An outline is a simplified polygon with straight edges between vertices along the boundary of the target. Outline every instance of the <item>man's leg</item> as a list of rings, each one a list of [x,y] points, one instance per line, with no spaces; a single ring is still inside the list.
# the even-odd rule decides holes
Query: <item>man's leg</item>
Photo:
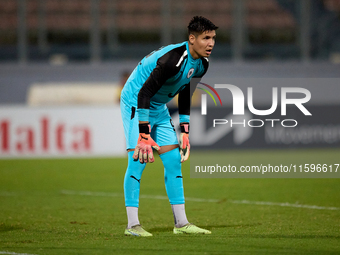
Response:
[[[164,177],[166,190],[172,209],[174,217],[175,225],[177,227],[182,227],[189,223],[186,216],[184,205],[184,196],[183,179],[181,171],[181,159],[178,147],[178,145],[171,145],[167,146],[163,146],[160,152],[160,157],[163,163],[164,167]]]
[[[164,111],[150,116],[150,120],[154,123],[151,135],[155,141],[161,148],[159,152],[160,157],[164,166],[164,175],[166,191],[173,211],[175,223],[174,234],[180,234],[184,233],[191,234],[195,233],[208,234],[212,232],[199,228],[194,225],[189,223],[186,216],[184,204],[184,194],[183,181],[181,169],[181,160],[177,135],[170,116],[168,110],[164,110]]]
[[[139,201],[140,185],[141,177],[146,165],[145,163],[142,164],[138,161],[133,160],[132,156],[134,152],[133,150],[128,150],[128,166],[125,174],[124,183],[124,191],[125,203],[128,221],[127,227],[125,231],[125,235],[142,236],[146,237],[148,236],[152,236],[152,234],[144,230],[140,225],[138,214]]]
[[[140,183],[142,174],[146,164],[142,164],[138,161],[134,161],[132,157],[135,147],[137,143],[139,133],[138,126],[138,121],[135,115],[135,107],[132,107],[124,103],[124,99],[121,102],[121,113],[123,122],[124,130],[126,141],[126,145],[128,149],[128,166],[126,170],[124,181],[124,193],[126,210],[127,214],[128,222],[127,228],[125,230],[125,235],[144,236],[153,236],[149,233],[141,228],[138,216],[139,198]]]
[[[132,226],[139,225],[138,212],[139,203],[140,183],[142,174],[144,169],[146,165],[145,163],[142,164],[138,161],[133,160],[132,156],[134,151],[128,151],[128,166],[125,174],[124,183],[124,189],[125,205],[127,209],[128,223],[128,228],[131,228]]]
[[[162,146],[159,154],[164,166],[164,175],[166,191],[171,205],[174,217],[175,226],[174,231],[175,234],[210,234],[211,232],[207,230],[198,227],[188,222],[186,215],[184,203],[185,203],[184,195],[183,180],[181,169],[181,159],[179,151],[178,145],[169,145],[167,146]]]

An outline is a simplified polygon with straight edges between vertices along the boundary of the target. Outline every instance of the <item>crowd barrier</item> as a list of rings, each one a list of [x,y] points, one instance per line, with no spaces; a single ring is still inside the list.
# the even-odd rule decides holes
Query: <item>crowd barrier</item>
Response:
[[[78,106],[50,107],[4,106],[0,108],[0,158],[28,158],[55,157],[59,158],[70,157],[113,157],[126,156],[125,139],[119,106]],[[320,105],[307,107],[312,116],[304,116],[299,109],[295,107],[287,108],[288,118],[281,116],[279,110],[269,116],[256,116],[247,111],[242,115],[236,116],[232,114],[232,107],[208,108],[208,115],[201,115],[201,108],[192,108],[191,115],[190,142],[193,149],[209,150],[214,149],[300,148],[331,147],[340,147],[340,118],[337,113],[340,112],[340,105]],[[175,127],[178,127],[178,114],[175,110],[170,109]]]

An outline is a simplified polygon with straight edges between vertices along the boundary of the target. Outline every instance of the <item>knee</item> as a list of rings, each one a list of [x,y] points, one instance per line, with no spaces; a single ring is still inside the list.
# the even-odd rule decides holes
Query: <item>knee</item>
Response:
[[[162,161],[166,172],[181,172],[181,157],[178,148],[176,148],[172,150],[167,152],[160,155],[160,157]]]
[[[126,173],[128,175],[132,175],[139,179],[140,179],[144,169],[145,169],[146,165],[146,163],[140,163],[138,159],[137,161],[132,158],[134,151],[130,151],[132,152],[128,152],[128,165]]]

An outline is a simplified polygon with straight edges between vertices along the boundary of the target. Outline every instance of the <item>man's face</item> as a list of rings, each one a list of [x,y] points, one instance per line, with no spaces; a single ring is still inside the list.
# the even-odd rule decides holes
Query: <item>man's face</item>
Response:
[[[192,56],[196,59],[203,57],[209,57],[211,53],[215,43],[216,34],[215,30],[211,30],[213,31],[206,31],[196,36],[192,34],[189,37],[189,41],[192,47],[193,52],[191,52]]]

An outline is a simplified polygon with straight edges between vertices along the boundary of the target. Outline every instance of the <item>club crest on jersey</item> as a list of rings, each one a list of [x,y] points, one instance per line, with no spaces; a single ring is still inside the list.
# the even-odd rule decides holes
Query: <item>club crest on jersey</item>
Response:
[[[187,78],[189,78],[193,75],[194,71],[194,68],[191,68],[188,73],[187,76]]]

